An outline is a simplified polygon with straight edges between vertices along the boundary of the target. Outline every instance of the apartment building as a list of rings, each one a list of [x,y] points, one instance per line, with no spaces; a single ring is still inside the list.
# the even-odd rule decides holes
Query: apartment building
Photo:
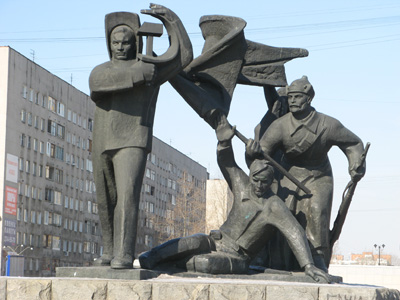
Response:
[[[2,258],[2,270],[4,275],[4,265],[7,254],[19,254],[23,251],[25,259],[25,276],[54,276],[56,266],[85,266],[101,253],[99,223],[92,170],[91,147],[94,109],[94,104],[88,96],[9,47],[0,47],[0,124],[0,157],[4,158],[5,163],[0,165],[0,203],[4,209],[1,214]]]

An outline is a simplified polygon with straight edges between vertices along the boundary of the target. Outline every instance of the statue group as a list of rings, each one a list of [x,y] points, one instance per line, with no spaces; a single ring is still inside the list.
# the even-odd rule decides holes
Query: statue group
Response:
[[[167,7],[152,4],[149,9],[141,12],[160,19],[169,34],[170,46],[164,54],[157,56],[151,49],[152,38],[161,34],[160,25],[149,23],[140,24],[139,15],[120,11],[105,16],[106,38],[110,61],[98,66],[92,71],[89,81],[92,100],[96,103],[93,152],[94,173],[104,249],[102,257],[95,261],[95,265],[110,266],[114,269],[127,269],[133,267],[140,195],[147,154],[151,151],[152,131],[159,86],[168,81],[194,110],[215,130],[218,142],[217,159],[220,169],[234,196],[233,206],[224,224],[207,234],[198,234],[171,240],[140,255],[139,260],[142,268],[155,269],[174,267],[187,271],[217,274],[247,274],[252,263],[267,268],[292,271],[302,270],[316,281],[330,282],[328,268],[333,246],[341,231],[351,197],[347,198],[343,210],[339,215],[331,231],[330,224],[333,190],[332,170],[327,155],[332,146],[338,146],[349,160],[351,195],[357,183],[365,175],[365,150],[361,140],[337,120],[316,111],[311,104],[314,97],[314,89],[306,76],[287,84],[283,64],[292,59],[309,55],[305,49],[272,47],[247,40],[244,35],[245,21],[240,18],[216,15],[201,17],[200,26],[205,42],[201,55],[194,59],[190,39],[179,17]],[[237,84],[263,86],[268,110],[255,129],[254,139],[246,139],[227,119],[233,93]],[[246,143],[245,154],[249,169],[248,175],[236,164],[231,142],[235,135]],[[142,53],[142,36],[148,37],[146,54]]]

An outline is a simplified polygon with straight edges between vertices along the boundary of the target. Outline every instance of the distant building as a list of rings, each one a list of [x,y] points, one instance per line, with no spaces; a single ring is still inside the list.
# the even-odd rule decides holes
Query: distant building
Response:
[[[207,192],[206,196],[207,202],[206,225],[206,232],[208,233],[212,230],[216,230],[225,222],[233,204],[233,195],[225,179],[213,179],[211,180],[207,180]]]
[[[351,260],[345,260],[343,255],[332,255],[331,261],[330,264],[335,265],[381,265],[390,266],[392,263],[392,256],[390,255],[385,255],[381,254],[380,257],[380,262],[379,259],[379,255],[377,254],[373,254],[373,252],[362,252],[362,254],[351,254],[350,259]]]
[[[377,254],[373,254],[373,252],[364,252],[361,254],[351,254],[351,261],[356,263],[354,264],[365,265],[379,265],[377,264],[384,265],[391,265],[391,259],[392,259],[391,255],[385,255],[381,254],[380,257],[380,262],[379,259],[379,255]]]
[[[0,215],[1,275],[5,274],[6,255],[21,253],[24,257],[24,276],[54,276],[56,266],[87,266],[102,254],[101,233],[92,170],[92,133],[95,105],[88,96],[9,47],[0,47],[0,158],[4,161],[0,165]],[[208,174],[205,168],[177,150],[153,137],[153,151],[148,157],[142,192],[136,253],[140,253],[171,237],[197,232],[205,232],[205,191]]]

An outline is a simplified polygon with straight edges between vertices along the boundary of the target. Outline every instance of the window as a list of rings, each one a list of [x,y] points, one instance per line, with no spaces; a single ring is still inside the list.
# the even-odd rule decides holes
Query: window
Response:
[[[29,112],[27,115],[27,124],[30,126],[32,126],[32,113]]]
[[[23,158],[19,158],[19,169],[20,171],[24,171],[24,162]]]
[[[44,142],[40,141],[39,146],[39,150],[42,155],[44,152]]]
[[[65,108],[64,104],[60,103],[62,102],[57,102],[57,114],[63,117],[65,116]]]
[[[67,112],[67,117],[68,121],[71,121],[72,119],[71,115],[72,117],[72,113],[70,109],[68,109]]]
[[[40,226],[42,219],[42,214],[43,213],[39,212],[37,214],[37,224],[39,224]]]
[[[93,172],[93,168],[92,161],[88,159],[86,161],[86,170],[91,173]]]
[[[53,98],[49,96],[48,99],[48,109],[53,112],[56,112],[56,100]]]
[[[28,94],[27,90],[27,86],[24,85],[23,88],[22,92],[22,96],[25,100],[27,97],[27,92]]]
[[[54,181],[61,184],[63,183],[63,171],[58,169],[55,169],[54,177]]]
[[[28,222],[28,213],[27,209],[24,209],[24,222]]]
[[[25,123],[26,121],[26,111],[25,110],[21,110],[21,122]]]
[[[27,149],[31,149],[31,138],[29,135],[27,138]]]
[[[25,146],[25,142],[26,138],[25,134],[22,134],[20,137],[20,144],[23,148]]]
[[[38,168],[38,175],[39,177],[43,177],[43,165],[39,165]]]
[[[53,216],[53,224],[57,226],[62,226],[62,216],[60,214],[54,213]]]
[[[58,205],[62,205],[62,196],[61,192],[55,191],[54,194],[54,204]]]
[[[32,172],[33,176],[36,176],[37,174],[37,164],[38,163],[34,162],[32,164]]]
[[[90,117],[88,120],[88,126],[87,127],[91,133],[93,130],[93,121]]]
[[[47,188],[45,190],[45,200],[51,202],[55,201],[54,200],[54,190]]]
[[[36,94],[35,92],[35,104],[37,104],[38,106],[39,102],[40,95],[38,91]]]
[[[33,140],[33,150],[36,151],[38,150],[38,141],[35,137]]]
[[[25,165],[25,169],[26,173],[30,173],[30,161],[26,160]]]
[[[34,94],[35,94],[33,89],[30,89],[29,94],[29,101],[32,102],[33,102],[34,98]]]
[[[68,208],[69,201],[68,196],[65,196],[64,201],[64,208]]]
[[[176,196],[175,195],[171,195],[171,201],[172,205],[176,205]]]
[[[65,133],[65,127],[59,124],[57,124],[57,136],[62,139],[64,139]]]
[[[69,207],[72,211],[74,207],[74,199],[72,198],[70,198],[70,203]]]
[[[35,224],[36,222],[36,212],[35,211],[31,211],[31,223]]]
[[[48,166],[46,166],[46,173],[45,178],[50,180],[54,180],[54,167]]]
[[[60,237],[56,236],[53,236],[52,239],[53,246],[52,249],[55,250],[60,250]]]
[[[41,118],[40,121],[40,127],[41,131],[44,131],[45,129],[45,119]]]
[[[77,122],[77,115],[74,111],[72,115],[72,120],[75,125]]]
[[[36,116],[34,118],[34,126],[37,130],[39,126],[39,118],[40,117]]]

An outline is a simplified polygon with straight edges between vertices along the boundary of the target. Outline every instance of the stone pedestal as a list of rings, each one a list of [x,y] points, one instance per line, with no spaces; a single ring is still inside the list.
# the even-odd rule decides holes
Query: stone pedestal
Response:
[[[273,300],[277,299],[290,300],[337,300],[341,299],[372,300],[400,300],[400,291],[373,286],[360,285],[293,283],[276,281],[214,278],[180,278],[164,275],[154,279],[142,280],[98,279],[76,278],[20,278],[0,277],[0,299],[13,300],[29,300],[33,299],[48,300],[90,300],[114,300],[119,299],[142,300],[178,300],[182,299],[213,300],[227,299],[234,300]]]
[[[70,277],[79,278],[93,278],[112,279],[135,280],[144,280],[153,278],[157,277],[161,274],[152,270],[140,269],[113,269],[109,267],[57,267],[56,270],[56,277],[65,277],[72,278]]]

